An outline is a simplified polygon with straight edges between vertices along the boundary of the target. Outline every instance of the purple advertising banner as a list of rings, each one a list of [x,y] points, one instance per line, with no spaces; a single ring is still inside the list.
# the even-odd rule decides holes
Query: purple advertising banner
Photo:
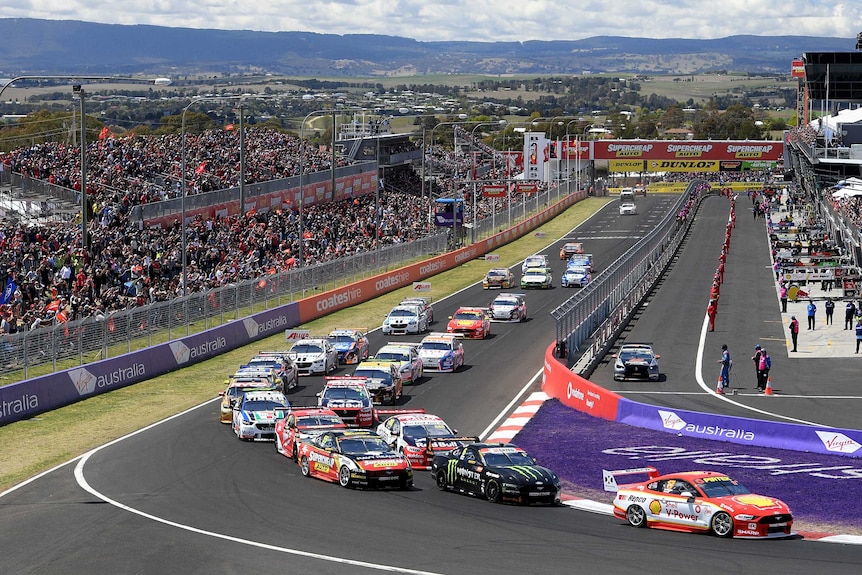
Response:
[[[862,457],[862,431],[751,419],[668,408],[661,408],[624,399],[619,399],[617,421],[629,425],[691,437],[723,441],[745,445],[776,448],[825,454]]]
[[[298,304],[294,302],[289,304],[163,344],[93,363],[0,387],[0,426],[16,421],[111,390],[137,383],[198,362],[299,325]]]

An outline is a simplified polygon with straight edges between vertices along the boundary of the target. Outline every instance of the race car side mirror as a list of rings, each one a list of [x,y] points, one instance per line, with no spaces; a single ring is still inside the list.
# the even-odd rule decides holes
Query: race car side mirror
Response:
[[[225,392],[224,391],[220,391],[218,394],[219,397],[223,397],[225,394]]]
[[[655,359],[661,359],[661,355],[655,355]]]

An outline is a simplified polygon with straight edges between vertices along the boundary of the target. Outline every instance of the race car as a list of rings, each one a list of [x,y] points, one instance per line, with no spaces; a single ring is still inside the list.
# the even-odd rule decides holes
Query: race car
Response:
[[[655,527],[678,531],[711,533],[719,537],[755,538],[782,538],[794,535],[792,514],[785,503],[777,499],[752,493],[740,483],[723,473],[710,471],[693,471],[660,475],[654,467],[611,471],[603,470],[604,490],[615,492],[613,507],[614,515],[636,527]],[[644,482],[617,485],[616,477],[646,473],[648,479]]]
[[[413,470],[407,458],[393,450],[380,436],[369,430],[332,430],[302,442],[299,448],[298,461],[301,473],[306,477],[315,477],[332,482],[337,482],[343,487],[396,487],[400,489],[410,489],[413,484]]]
[[[369,341],[366,335],[367,329],[343,328],[339,328],[330,332],[327,337],[330,342],[337,352],[339,363],[344,364],[355,364],[368,358],[370,353],[370,348]]]
[[[529,268],[522,276],[520,282],[521,289],[536,288],[551,288],[553,284],[553,281],[551,269],[546,267],[544,268],[535,267],[533,268]]]
[[[429,325],[434,322],[433,315],[433,308],[431,304],[431,297],[413,296],[409,296],[401,301],[398,305],[416,305],[420,307],[421,311],[425,313]]]
[[[397,362],[403,385],[417,383],[423,377],[423,363],[418,353],[419,343],[398,342],[390,342],[385,345],[374,355],[373,360],[378,361],[392,361]]]
[[[386,404],[391,405],[401,398],[403,387],[400,370],[401,360],[387,361],[374,359],[359,363],[351,377],[365,379],[365,385],[375,404]]]
[[[463,493],[484,497],[492,502],[507,502],[527,504],[534,503],[561,504],[561,487],[559,477],[551,470],[541,466],[523,450],[511,444],[471,443],[452,450],[436,453],[432,460],[431,471],[440,490],[453,490]]]
[[[507,289],[512,288],[515,284],[514,274],[507,268],[493,268],[488,271],[483,279],[482,284],[483,289]]]
[[[347,425],[334,411],[325,407],[309,407],[297,408],[293,407],[286,417],[276,422],[275,431],[275,447],[277,452],[296,461],[299,443],[331,429],[347,429]]]
[[[637,208],[635,202],[622,202],[619,207],[619,215],[637,215]]]
[[[591,280],[591,274],[587,268],[575,265],[569,265],[561,277],[560,283],[562,287],[586,287]]]
[[[266,391],[246,391],[233,407],[232,426],[234,432],[240,440],[270,440],[275,438],[275,425],[278,420],[285,417],[290,407],[289,403],[283,393],[273,390]]]
[[[429,323],[427,313],[423,312],[420,306],[412,304],[398,305],[393,308],[386,317],[383,322],[382,331],[384,335],[393,335],[416,334],[427,331]]]
[[[569,258],[573,255],[583,253],[583,244],[579,242],[566,242],[560,250],[560,260],[565,260]]]
[[[254,378],[265,379],[271,387],[276,388],[280,387],[281,381],[277,369],[272,365],[251,367],[247,365],[242,365],[231,375],[229,379],[242,378]]]
[[[617,353],[614,368],[614,380],[623,380],[630,378],[646,378],[653,381],[658,381],[660,377],[658,360],[662,356],[655,354],[651,345],[643,343],[622,344]]]
[[[297,386],[298,382],[298,368],[290,356],[288,351],[259,351],[256,355],[251,358],[248,363],[241,367],[241,369],[245,367],[253,368],[258,367],[272,368],[276,370],[275,374],[278,379],[276,383],[279,391],[285,392]]]
[[[231,424],[233,417],[233,407],[246,391],[257,390],[273,390],[275,389],[270,381],[265,378],[257,377],[236,377],[232,376],[229,380],[226,390],[218,393],[222,399],[220,403],[220,423]]]
[[[318,393],[318,407],[327,407],[336,413],[348,426],[365,427],[372,427],[375,419],[372,397],[366,386],[366,379],[347,376],[327,376],[325,381],[323,390]]]
[[[550,264],[546,255],[536,254],[527,257],[524,261],[522,265],[522,274],[526,272],[530,268],[548,268]]]
[[[464,337],[476,339],[483,339],[491,335],[491,325],[490,318],[486,309],[469,307],[460,307],[453,316],[449,316],[449,321],[447,327],[447,333],[451,333],[462,334]]]
[[[377,434],[394,449],[407,457],[414,469],[430,469],[430,461],[429,452],[426,448],[432,439],[441,440],[437,445],[437,450],[443,450],[445,440],[453,440],[456,436],[454,431],[438,416],[426,413],[422,410],[416,410],[411,413],[402,413],[393,415],[378,425]],[[456,441],[450,441],[450,450],[460,446]]]
[[[521,322],[526,321],[527,315],[526,294],[520,293],[500,293],[489,305],[489,314],[492,321],[513,322]]]
[[[431,333],[424,338],[420,344],[418,354],[423,364],[423,370],[446,372],[454,372],[464,364],[464,350],[460,334],[440,333]]]
[[[289,354],[296,364],[300,375],[327,374],[338,369],[338,353],[332,343],[327,338],[306,338],[296,342],[289,350]]]
[[[577,266],[586,268],[590,273],[594,273],[593,259],[592,254],[576,254],[571,257],[567,263],[567,267],[570,266]]]

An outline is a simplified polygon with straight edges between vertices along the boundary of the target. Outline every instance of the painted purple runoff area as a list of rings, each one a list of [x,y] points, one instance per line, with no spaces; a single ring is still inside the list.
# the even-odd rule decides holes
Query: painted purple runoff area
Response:
[[[693,437],[730,442],[739,444],[854,457],[862,457],[862,431],[761,420],[658,407],[621,398],[618,403],[617,422],[639,427]]]
[[[552,469],[565,481],[587,488],[603,490],[602,469],[628,469],[652,465],[661,473],[697,470],[713,470],[723,472],[738,480],[753,492],[781,499],[789,505],[796,518],[839,524],[858,525],[862,512],[862,461],[838,455],[827,455],[753,446],[746,446],[633,427],[593,417],[566,407],[556,400],[548,400],[512,442],[525,449],[541,463]],[[631,482],[642,480],[642,476],[632,476]],[[612,502],[612,495],[608,492],[606,502]]]
[[[93,363],[0,387],[0,426],[102,393],[149,379],[176,369],[202,361],[260,339],[299,325],[299,305],[294,302],[163,344]]]

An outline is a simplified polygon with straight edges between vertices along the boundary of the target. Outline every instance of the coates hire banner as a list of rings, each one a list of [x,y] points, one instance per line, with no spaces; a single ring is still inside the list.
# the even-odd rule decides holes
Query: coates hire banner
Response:
[[[0,387],[0,425],[4,425],[102,393],[140,382],[209,358],[297,326],[342,308],[366,301],[379,295],[405,286],[475,258],[524,235],[585,197],[586,191],[566,197],[524,222],[468,247],[346,286],[225,324],[209,330],[166,343],[101,361]]]
[[[569,407],[594,416],[628,425],[692,437],[730,442],[739,444],[854,457],[862,457],[862,431],[803,425],[742,418],[660,407],[635,402],[608,391],[573,373],[554,356],[555,344],[546,350],[542,388],[544,392]]]
[[[745,160],[752,161],[778,161],[782,159],[784,147],[782,142],[772,141],[675,141],[661,140],[657,141],[637,140],[592,140],[592,160],[646,160],[652,162],[715,162]]]

